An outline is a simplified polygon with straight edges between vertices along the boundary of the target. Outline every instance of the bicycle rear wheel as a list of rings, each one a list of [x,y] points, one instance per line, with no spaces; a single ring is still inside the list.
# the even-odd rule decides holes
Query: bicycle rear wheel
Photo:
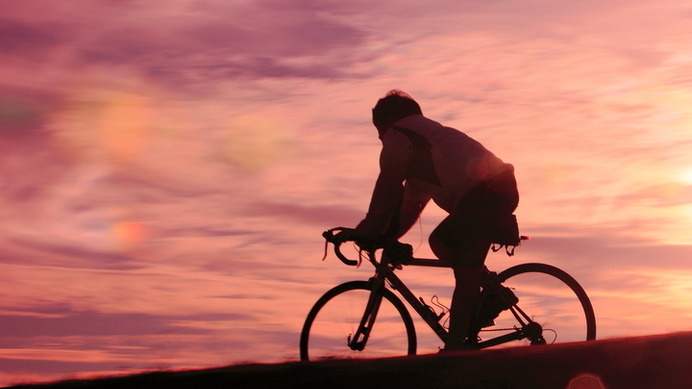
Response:
[[[330,359],[359,358],[374,358],[394,356],[412,355],[416,354],[416,337],[414,325],[410,315],[403,303],[389,289],[382,289],[382,300],[366,346],[362,351],[352,350],[348,345],[348,341],[356,331],[363,316],[371,291],[371,284],[366,281],[352,281],[340,285],[330,290],[318,300],[307,316],[300,338],[300,356],[302,361]]]
[[[596,322],[593,307],[587,295],[584,290],[575,279],[565,272],[551,265],[535,263],[528,263],[511,267],[502,272],[498,276],[503,285],[510,288],[519,299],[517,306],[542,327],[543,337],[546,343],[566,342],[592,340],[596,338]],[[498,335],[497,331],[506,330],[511,331],[513,327],[518,325],[517,320],[510,311],[506,309],[495,321],[496,325],[481,331],[480,338],[488,338]],[[508,343],[510,345],[529,344],[530,340],[526,339],[521,341]]]

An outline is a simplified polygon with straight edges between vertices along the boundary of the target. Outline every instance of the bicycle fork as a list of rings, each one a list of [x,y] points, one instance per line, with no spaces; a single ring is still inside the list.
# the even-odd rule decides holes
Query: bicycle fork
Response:
[[[356,331],[348,336],[348,345],[351,350],[360,351],[364,350],[376,319],[383,297],[381,290],[384,286],[384,277],[372,277],[369,281],[372,285],[371,292],[362,318]]]

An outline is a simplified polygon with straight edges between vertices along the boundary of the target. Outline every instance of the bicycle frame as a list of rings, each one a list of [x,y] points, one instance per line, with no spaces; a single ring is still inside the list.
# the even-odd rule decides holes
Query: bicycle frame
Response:
[[[394,268],[385,260],[377,261],[374,253],[368,252],[368,259],[376,268],[375,276],[368,280],[373,286],[364,314],[356,331],[348,340],[348,344],[351,349],[362,351],[365,347],[371,330],[376,318],[383,296],[381,291],[388,284],[401,295],[443,342],[447,340],[448,332],[439,321],[441,317],[434,313],[429,306],[420,301],[394,272]],[[521,327],[515,327],[513,332],[480,342],[474,345],[479,349],[495,346],[504,343],[527,338],[532,339],[532,344],[546,343],[542,336],[542,328],[514,303],[509,309],[517,320]],[[413,260],[408,266],[439,267],[452,267],[448,262],[434,259],[418,259]],[[490,281],[485,283],[484,287],[497,287],[501,284]]]

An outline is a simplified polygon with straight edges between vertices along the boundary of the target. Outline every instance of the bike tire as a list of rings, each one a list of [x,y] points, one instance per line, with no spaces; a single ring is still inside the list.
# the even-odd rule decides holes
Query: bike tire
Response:
[[[312,361],[330,359],[359,358],[375,358],[416,354],[416,336],[414,324],[410,314],[401,300],[388,289],[382,289],[382,301],[366,347],[361,351],[352,350],[347,346],[348,339],[356,330],[362,317],[371,292],[371,283],[364,281],[352,281],[337,286],[328,291],[317,301],[308,314],[301,332],[300,341],[300,361]]]
[[[593,307],[585,291],[575,279],[563,270],[550,265],[538,263],[527,263],[511,267],[498,274],[501,283],[513,290],[519,299],[518,306],[528,314],[532,319],[543,327],[543,333],[547,343],[592,340],[596,339],[596,321]],[[511,312],[505,310],[497,320],[497,327],[502,328],[503,323],[517,323]],[[554,333],[554,338],[549,337],[549,333]]]

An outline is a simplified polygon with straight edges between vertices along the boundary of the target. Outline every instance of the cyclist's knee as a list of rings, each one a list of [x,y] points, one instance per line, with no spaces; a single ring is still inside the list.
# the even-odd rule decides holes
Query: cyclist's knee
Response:
[[[456,251],[454,246],[449,244],[441,235],[437,229],[429,236],[429,244],[431,249],[438,259],[446,261],[453,262],[456,255]]]
[[[455,266],[453,269],[456,280],[462,282],[462,283],[479,284],[482,277],[483,270],[483,266],[477,267],[471,267]]]

